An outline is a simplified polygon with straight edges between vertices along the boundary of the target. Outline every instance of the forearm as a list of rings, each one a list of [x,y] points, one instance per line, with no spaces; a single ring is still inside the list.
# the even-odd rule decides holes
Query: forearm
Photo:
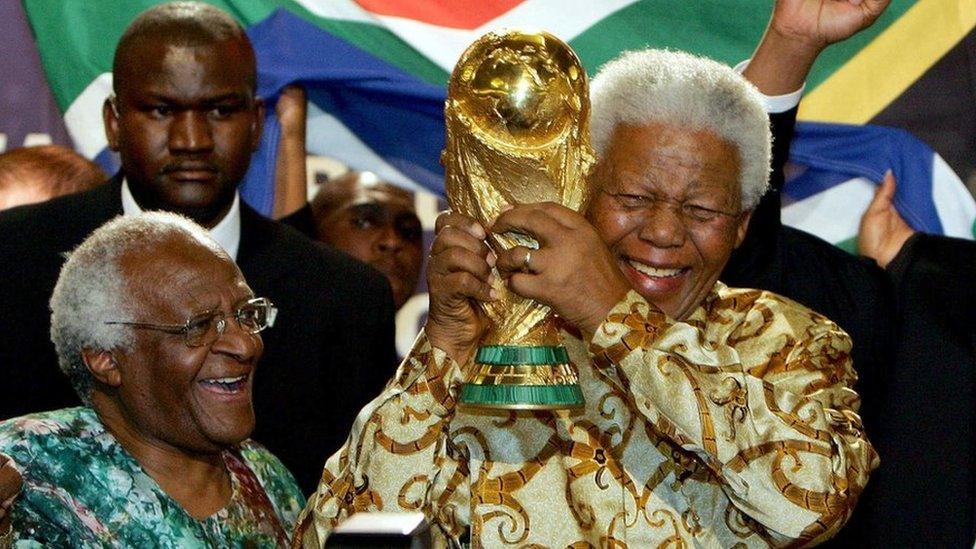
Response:
[[[837,341],[832,333],[789,343],[795,334],[778,334],[775,317],[759,330],[763,337],[745,337],[741,328],[719,337],[691,323],[672,322],[634,294],[613,310],[592,341],[595,363],[613,364],[624,380],[635,406],[652,426],[702,463],[720,481],[733,504],[784,540],[824,534],[818,528],[842,523],[867,479],[876,455],[861,432],[856,418],[857,396],[849,387],[853,380],[843,341]],[[768,359],[756,363],[744,362],[736,348],[760,350]],[[736,339],[735,348],[727,342]]]
[[[443,474],[450,474],[454,463],[444,456],[446,430],[454,410],[455,387],[460,375],[459,368],[441,351],[430,346],[422,332],[413,349],[398,371],[395,380],[380,396],[361,411],[343,448],[326,462],[321,483],[298,520],[294,546],[318,547],[332,529],[346,517],[359,512],[382,511],[422,511],[431,519],[435,518],[426,498],[431,484]]]
[[[784,36],[770,26],[755,51],[748,66],[742,72],[743,76],[759,89],[764,95],[771,96],[790,94],[802,88],[814,62],[822,50],[822,46],[810,42]]]

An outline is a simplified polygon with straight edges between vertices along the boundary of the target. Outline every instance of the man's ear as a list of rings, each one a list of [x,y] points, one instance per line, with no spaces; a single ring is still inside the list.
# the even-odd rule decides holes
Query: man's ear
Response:
[[[739,224],[736,229],[736,239],[734,248],[738,248],[742,243],[746,235],[753,210],[749,210],[741,214],[741,219],[739,220]]]
[[[251,146],[253,152],[259,148],[262,134],[266,111],[266,105],[264,99],[259,97],[255,97],[254,110],[255,118],[252,124],[252,133],[251,137],[252,141]]]
[[[118,139],[119,131],[119,115],[116,96],[112,94],[104,101],[102,113],[104,126],[108,145],[114,151],[118,151],[119,147]]]
[[[82,358],[94,378],[103,384],[113,387],[117,387],[121,385],[121,374],[116,360],[111,351],[100,350],[96,351],[85,348],[82,352]]]

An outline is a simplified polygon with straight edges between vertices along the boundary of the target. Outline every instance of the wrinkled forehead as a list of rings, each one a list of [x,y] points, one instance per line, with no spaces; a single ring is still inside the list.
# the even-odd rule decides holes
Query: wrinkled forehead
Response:
[[[166,309],[181,310],[192,309],[200,305],[213,306],[204,302],[218,299],[221,294],[233,295],[243,298],[251,296],[251,291],[237,265],[222,251],[186,236],[170,237],[146,249],[133,249],[124,254],[119,261],[120,268],[124,276],[129,296],[137,306],[141,305],[143,309]]]
[[[739,152],[735,145],[710,130],[686,128],[664,123],[639,124],[620,124],[615,128],[608,146],[594,175],[595,183],[601,185],[653,187],[667,186],[678,190],[718,192],[739,194],[739,175],[740,171]]]

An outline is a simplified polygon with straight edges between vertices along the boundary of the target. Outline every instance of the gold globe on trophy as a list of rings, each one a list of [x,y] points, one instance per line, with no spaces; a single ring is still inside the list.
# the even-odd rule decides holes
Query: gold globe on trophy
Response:
[[[587,77],[577,56],[567,44],[549,33],[514,30],[502,33],[487,33],[471,45],[462,55],[451,76],[445,110],[447,142],[443,156],[448,204],[454,211],[471,216],[488,228],[507,205],[552,201],[581,212],[590,196],[586,179],[595,157],[589,143],[589,102]],[[480,304],[490,324],[478,350],[470,377],[462,387],[459,403],[462,407],[517,409],[572,409],[584,405],[577,374],[562,346],[556,319],[549,307],[512,293],[501,282],[496,288],[500,296],[497,301]],[[538,243],[527,234],[489,234],[488,244],[496,251],[520,245],[538,249]]]

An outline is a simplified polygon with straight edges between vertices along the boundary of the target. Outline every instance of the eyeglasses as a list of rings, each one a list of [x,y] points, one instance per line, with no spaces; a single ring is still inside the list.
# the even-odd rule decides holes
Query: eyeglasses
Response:
[[[268,298],[253,298],[243,304],[231,313],[224,313],[220,311],[210,311],[198,314],[188,319],[182,324],[157,324],[140,322],[118,321],[105,321],[109,325],[124,325],[139,329],[154,330],[176,335],[182,335],[188,347],[199,347],[213,344],[225,331],[227,326],[227,317],[232,317],[236,319],[240,327],[248,333],[255,334],[274,325],[278,310]]]

